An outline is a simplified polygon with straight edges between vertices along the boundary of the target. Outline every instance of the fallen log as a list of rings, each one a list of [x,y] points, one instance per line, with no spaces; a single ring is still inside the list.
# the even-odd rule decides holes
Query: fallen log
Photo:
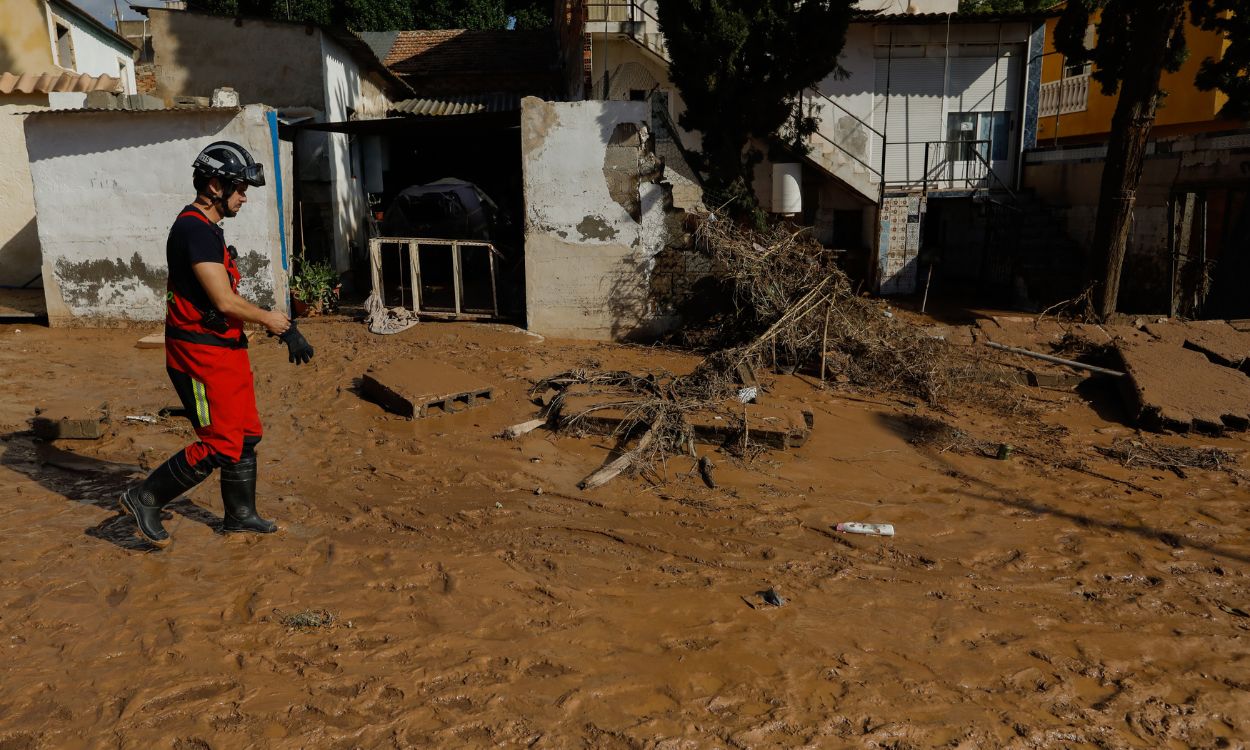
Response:
[[[549,420],[546,418],[534,419],[508,427],[503,431],[502,436],[507,439],[516,439],[537,429],[547,424]]]
[[[582,480],[578,485],[579,489],[585,490],[597,488],[609,482],[630,466],[650,445],[654,439],[655,434],[653,428],[648,428],[641,438],[637,446],[632,450],[623,454],[619,457]]]

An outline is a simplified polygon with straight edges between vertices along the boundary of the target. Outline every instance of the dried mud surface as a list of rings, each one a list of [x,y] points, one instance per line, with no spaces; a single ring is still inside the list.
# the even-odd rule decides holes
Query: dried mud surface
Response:
[[[585,494],[575,484],[609,456],[611,441],[533,434],[513,443],[492,436],[535,413],[523,394],[531,380],[577,365],[681,371],[692,357],[632,347],[548,341],[499,327],[424,324],[393,337],[372,336],[360,325],[326,321],[303,326],[319,352],[312,366],[293,368],[277,344],[255,340],[253,361],[267,434],[261,446],[261,509],[284,527],[272,537],[222,537],[215,477],[171,510],[172,547],[151,553],[116,509],[116,496],[139,468],[152,468],[189,440],[186,421],[127,422],[177,402],[163,371],[163,353],[133,348],[143,331],[74,331],[0,325],[0,650],[0,748],[284,748],[527,747],[1242,748],[1250,734],[1250,498],[1246,484],[1224,474],[1125,470],[1088,450],[1132,431],[1118,424],[1114,396],[1091,404],[1072,394],[1032,393],[1051,404],[1042,420],[1068,428],[1062,444],[1108,476],[1131,480],[1162,498],[1086,474],[912,445],[906,416],[917,409],[889,396],[818,390],[798,376],[778,379],[771,400],[813,409],[817,428],[804,448],[743,463],[716,453],[718,490],[705,488],[685,458],[670,461],[665,485],[629,476]],[[367,367],[413,357],[447,363],[495,386],[495,402],[484,408],[412,422],[390,417],[353,390]],[[24,429],[35,405],[71,396],[109,409],[112,431],[102,440],[38,444]],[[959,410],[942,418],[1000,441],[1032,425]],[[839,535],[831,527],[841,521],[892,522],[894,539]],[[310,609],[335,613],[330,627],[293,631],[280,616]],[[1200,440],[1244,455],[1246,437]],[[767,608],[757,593],[773,586],[788,603]]]

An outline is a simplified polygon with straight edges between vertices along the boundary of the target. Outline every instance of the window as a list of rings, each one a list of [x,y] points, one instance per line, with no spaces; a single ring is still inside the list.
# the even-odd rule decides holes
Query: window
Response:
[[[971,112],[969,113],[953,113],[948,116],[948,133],[947,140],[952,144],[950,160],[966,162],[975,160],[974,147],[982,157],[992,161],[1006,161],[1009,156],[1010,112]]]
[[[71,70],[76,70],[72,37],[68,24],[60,19],[54,19],[55,49],[57,66]]]
[[[126,94],[132,94],[137,93],[130,89],[129,79],[127,75],[128,61],[123,58],[117,58],[118,70],[118,77],[122,82]]]

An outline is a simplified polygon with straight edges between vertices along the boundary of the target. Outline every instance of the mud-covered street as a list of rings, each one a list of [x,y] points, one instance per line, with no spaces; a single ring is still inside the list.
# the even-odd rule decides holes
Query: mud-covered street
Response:
[[[338,320],[305,325],[319,357],[306,368],[289,366],[284,348],[254,335],[252,355],[265,438],[260,445],[260,510],[283,526],[276,536],[222,535],[216,477],[170,508],[173,545],[159,553],[142,542],[116,502],[125,485],[193,439],[186,419],[129,420],[178,404],[159,351],[134,347],[146,329],[80,330],[0,325],[0,648],[0,748],[288,748],[527,747],[1241,748],[1250,734],[1250,484],[1226,472],[1125,468],[1090,449],[1134,433],[1119,420],[1114,400],[1069,391],[1023,388],[1057,441],[1095,473],[1045,467],[1018,454],[1002,461],[914,441],[912,415],[933,413],[908,398],[824,388],[804,376],[778,376],[768,398],[814,411],[815,426],[806,446],[742,460],[717,452],[717,490],[704,486],[688,457],[672,458],[657,477],[622,476],[599,490],[579,491],[576,483],[611,456],[613,440],[533,433],[513,442],[495,436],[536,412],[526,393],[533,381],[574,366],[687,372],[698,358],[661,349],[545,340],[505,326],[423,324],[393,337],[373,336],[359,324]],[[369,366],[410,357],[454,366],[496,387],[492,404],[454,414],[406,421],[359,397],[358,380]],[[37,406],[68,399],[111,416],[105,438],[42,443],[27,428]],[[954,406],[942,419],[998,442],[1038,425]],[[1245,434],[1224,438],[1153,436],[1164,443],[1219,446],[1245,461]],[[895,538],[842,535],[833,526],[844,521],[892,523]],[[334,615],[328,627],[293,628],[283,618],[312,609]],[[759,593],[773,588],[786,602],[767,606]]]

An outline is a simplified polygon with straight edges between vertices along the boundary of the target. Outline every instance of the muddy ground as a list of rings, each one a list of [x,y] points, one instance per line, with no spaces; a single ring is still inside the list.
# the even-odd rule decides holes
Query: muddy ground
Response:
[[[159,351],[133,347],[144,331],[79,331],[0,325],[0,649],[0,748],[714,747],[1243,748],[1250,733],[1250,484],[1220,472],[1125,469],[1089,449],[1130,433],[1108,393],[1023,389],[1042,416],[1005,417],[956,407],[946,415],[889,395],[819,389],[799,375],[778,378],[769,399],[813,409],[817,428],[805,447],[744,462],[716,453],[718,490],[705,488],[685,457],[668,463],[666,484],[626,476],[597,491],[579,492],[576,483],[610,456],[611,440],[534,434],[513,443],[493,436],[534,413],[524,394],[530,380],[576,365],[683,371],[695,364],[692,356],[633,347],[547,341],[502,327],[425,324],[393,337],[372,336],[359,324],[329,321],[304,326],[319,353],[311,367],[295,368],[278,345],[257,339],[252,354],[267,435],[261,446],[261,508],[284,527],[276,537],[221,536],[215,477],[171,509],[172,547],[152,553],[116,509],[116,497],[137,470],[157,465],[191,438],[186,421],[127,422],[176,403]],[[412,422],[394,418],[356,394],[356,381],[369,365],[406,357],[446,362],[497,386],[495,402],[484,408]],[[1095,471],[1145,489],[1015,456],[1005,462],[916,443],[907,415],[929,413],[995,441],[1040,431]],[[112,426],[104,439],[42,445],[25,430],[34,406],[71,395],[88,407],[106,402]],[[831,528],[840,521],[893,522],[894,539],[840,535]],[[336,615],[329,627],[300,630],[283,626],[281,617],[313,608]],[[1172,437],[1166,441],[1246,452],[1250,440]],[[764,606],[757,593],[773,586],[787,601],[781,608]]]

